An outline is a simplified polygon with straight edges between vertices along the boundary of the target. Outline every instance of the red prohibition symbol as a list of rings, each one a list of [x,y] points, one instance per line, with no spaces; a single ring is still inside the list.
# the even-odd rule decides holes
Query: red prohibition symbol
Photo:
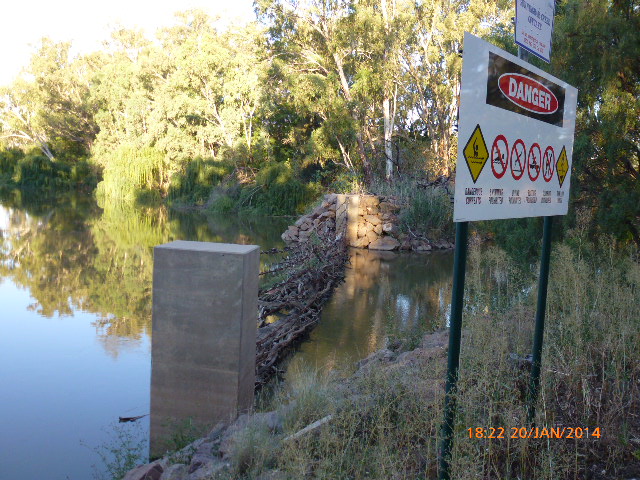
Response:
[[[553,177],[555,165],[555,154],[552,146],[548,146],[545,151],[542,162],[543,170],[543,177],[546,182],[550,182]]]
[[[539,176],[541,169],[541,164],[542,156],[541,149],[538,143],[534,143],[529,150],[527,164],[528,175],[531,181],[535,181]]]
[[[510,158],[511,170],[512,175],[515,180],[520,180],[525,172],[526,164],[526,148],[524,142],[519,138],[514,144],[511,150]]]
[[[491,152],[491,166],[494,176],[498,179],[502,178],[506,172],[508,161],[508,143],[506,139],[503,135],[498,135],[494,140]]]

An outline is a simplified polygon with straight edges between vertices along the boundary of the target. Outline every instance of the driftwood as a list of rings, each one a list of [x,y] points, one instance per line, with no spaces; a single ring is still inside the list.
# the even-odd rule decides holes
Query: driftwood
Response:
[[[348,259],[346,246],[342,240],[335,241],[332,234],[320,237],[314,234],[307,242],[297,244],[288,250],[288,256],[267,271],[267,280],[270,275],[280,277],[271,284],[260,289],[258,302],[259,312],[256,355],[256,387],[262,386],[273,375],[277,372],[276,363],[315,326],[319,319],[322,306],[333,290],[344,279],[344,266]]]

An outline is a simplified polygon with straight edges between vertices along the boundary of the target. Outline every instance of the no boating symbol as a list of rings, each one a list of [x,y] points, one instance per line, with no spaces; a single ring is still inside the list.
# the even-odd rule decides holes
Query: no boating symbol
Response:
[[[510,161],[511,171],[512,175],[515,180],[520,180],[524,173],[526,165],[526,148],[524,142],[519,138],[514,144],[511,150]]]

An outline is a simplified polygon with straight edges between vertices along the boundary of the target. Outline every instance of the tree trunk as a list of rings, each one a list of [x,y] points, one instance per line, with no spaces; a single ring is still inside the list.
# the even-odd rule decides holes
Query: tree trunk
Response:
[[[356,127],[356,136],[358,152],[362,160],[365,179],[368,184],[372,177],[371,166],[365,150],[362,135],[362,129],[356,113],[352,106],[349,104],[349,110]],[[341,87],[346,100],[351,104],[352,103],[352,99],[349,86],[343,68],[342,60],[338,54],[334,52],[333,57],[339,77],[340,77]]]

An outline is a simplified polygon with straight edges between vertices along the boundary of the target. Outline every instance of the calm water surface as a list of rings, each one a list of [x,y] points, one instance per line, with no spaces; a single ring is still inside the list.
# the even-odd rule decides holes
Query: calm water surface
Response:
[[[118,424],[118,417],[149,414],[152,246],[178,239],[249,244],[258,244],[264,249],[281,246],[280,233],[287,227],[288,219],[257,219],[225,218],[110,205],[100,208],[92,201],[75,196],[48,202],[15,192],[0,192],[0,418],[0,480],[61,479],[81,480],[106,477],[106,466],[99,454],[123,442],[145,443],[148,433],[148,417],[134,424]],[[348,364],[378,349],[389,332],[426,322],[430,325],[441,323],[449,302],[452,255],[396,254],[353,251],[345,280],[324,309],[321,322],[291,361],[321,367]]]

